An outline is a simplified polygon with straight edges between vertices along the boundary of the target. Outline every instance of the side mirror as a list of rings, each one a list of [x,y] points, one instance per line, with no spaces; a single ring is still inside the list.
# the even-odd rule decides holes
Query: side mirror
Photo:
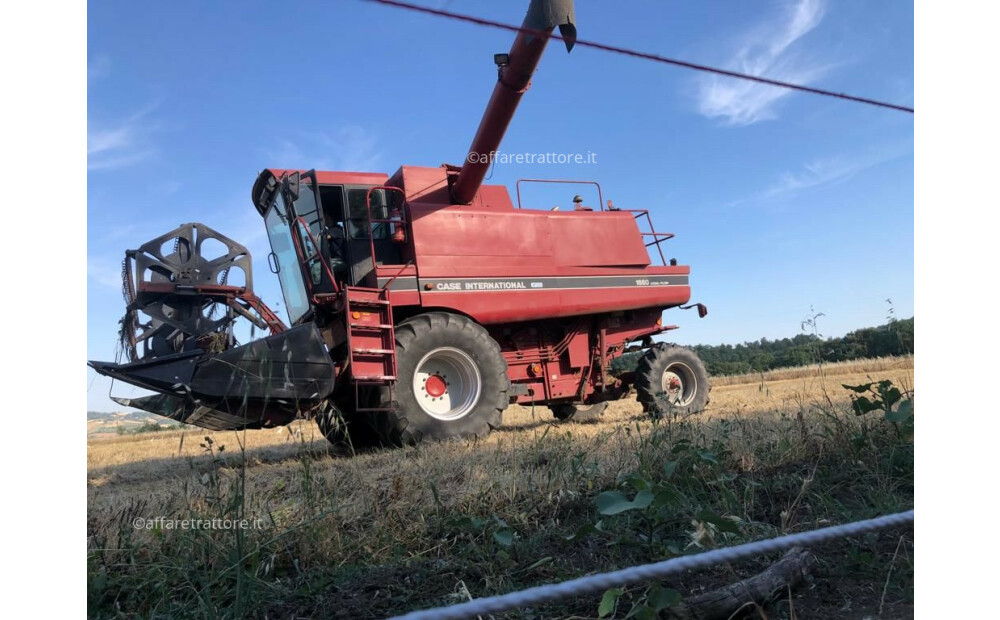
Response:
[[[680,309],[684,309],[697,308],[699,318],[703,318],[708,315],[708,310],[707,306],[701,303],[696,303],[694,304],[690,304],[686,306],[680,306]]]

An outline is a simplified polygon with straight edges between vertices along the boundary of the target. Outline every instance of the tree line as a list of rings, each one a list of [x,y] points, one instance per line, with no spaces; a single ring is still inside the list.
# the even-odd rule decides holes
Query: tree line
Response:
[[[777,368],[792,367],[820,363],[847,361],[858,359],[914,354],[914,317],[903,320],[893,320],[884,325],[855,330],[842,337],[824,339],[815,334],[800,334],[792,338],[773,340],[767,338],[735,345],[698,345],[691,347],[700,357],[710,375],[726,375],[765,371]],[[612,372],[630,371],[634,369],[642,352],[624,354],[612,362]]]

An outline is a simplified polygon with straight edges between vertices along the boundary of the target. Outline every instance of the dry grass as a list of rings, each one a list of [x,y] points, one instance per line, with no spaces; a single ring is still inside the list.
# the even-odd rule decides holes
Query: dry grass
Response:
[[[199,445],[206,436],[233,451],[243,442],[251,466],[296,458],[303,447],[327,453],[327,444],[311,421],[299,421],[287,427],[243,432],[213,432],[188,426],[179,429],[153,433],[95,438],[88,441],[88,480],[91,487],[169,478],[179,471],[183,473],[190,461],[211,460]],[[765,416],[798,411],[817,398],[843,404],[849,403],[848,393],[841,388],[841,384],[863,383],[870,380],[887,378],[908,389],[913,383],[913,357],[875,359],[770,371],[761,375],[736,375],[712,378],[711,404],[704,418],[748,413]],[[513,405],[504,413],[504,428],[490,436],[480,447],[527,439],[523,431],[530,428],[536,431],[546,424],[556,425],[548,409],[540,406],[534,409]],[[573,425],[574,435],[578,438],[592,437],[637,420],[644,429],[651,424],[633,398],[612,403],[599,424]],[[424,450],[455,452],[462,444],[451,442],[420,448]],[[389,450],[383,457],[391,459],[399,454]]]
[[[849,412],[849,396],[841,385],[886,378],[909,389],[913,386],[912,358],[824,366],[823,371],[792,371],[715,381],[710,410],[686,421],[652,423],[633,398],[613,403],[598,423],[556,423],[547,409],[512,406],[504,416],[504,427],[482,442],[448,442],[350,456],[332,453],[311,422],[300,422],[281,430],[211,433],[195,429],[88,441],[88,499],[92,610],[100,616],[125,600],[127,613],[216,613],[226,616],[343,613],[342,617],[374,617],[444,602],[461,581],[475,597],[644,560],[653,552],[633,543],[608,546],[603,538],[571,544],[564,541],[583,524],[595,522],[593,498],[600,490],[619,488],[621,478],[670,455],[671,445],[690,442],[716,454],[728,473],[722,488],[699,473],[692,478],[719,514],[733,514],[747,524],[747,538],[810,527],[876,508],[912,503],[912,491],[900,490],[896,474],[883,472],[881,441],[894,442],[893,435],[871,432]],[[132,518],[219,516],[233,512],[266,523],[266,532],[249,533],[243,542],[225,532],[204,540],[170,532],[133,530]],[[862,436],[873,451],[844,457],[872,470],[859,491],[857,466],[846,480],[833,466],[829,490],[802,498],[807,475]],[[231,572],[220,571],[198,545],[227,554],[230,544],[257,545],[244,585],[230,583]],[[203,572],[227,583],[226,595],[208,595],[189,581]],[[596,610],[596,602],[586,601],[545,612],[555,616]],[[513,546],[498,545],[492,536],[501,530],[513,532]],[[188,588],[201,593],[182,604],[176,592]],[[733,500],[711,496],[732,486]],[[682,535],[690,516],[683,512],[676,535]],[[142,600],[128,594],[135,588],[146,588]],[[212,438],[212,452],[206,450],[204,437]],[[823,601],[812,607],[822,614]]]
[[[726,376],[713,378],[712,383],[716,386],[751,383],[758,383],[763,380],[768,382],[827,376],[835,377],[839,375],[850,374],[889,374],[902,370],[913,370],[913,356],[906,356],[855,360],[851,361],[831,363],[820,365],[816,364],[805,366],[789,368],[782,368],[759,373]]]

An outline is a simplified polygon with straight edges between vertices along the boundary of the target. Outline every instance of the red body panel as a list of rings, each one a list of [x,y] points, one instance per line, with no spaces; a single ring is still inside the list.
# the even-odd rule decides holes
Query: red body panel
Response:
[[[441,207],[416,203],[410,207],[414,237],[414,248],[422,270],[463,269],[467,264],[454,262],[455,256],[470,259],[468,265],[485,266],[496,263],[498,257],[535,266],[548,274],[558,267],[600,267],[617,266],[644,267],[650,262],[634,217],[629,213],[610,211],[557,212],[533,210],[461,207]]]
[[[689,302],[688,266],[652,266],[643,237],[633,214],[622,211],[553,211],[515,208],[505,186],[482,186],[470,205],[450,205],[449,180],[455,169],[402,166],[387,183],[401,188],[406,196],[413,267],[405,270],[392,286],[394,304],[415,304],[462,313],[485,325],[623,311],[642,308],[668,308]],[[389,265],[379,269],[380,286],[389,280],[383,274],[395,273]],[[419,300],[412,295],[417,289]]]
[[[686,303],[690,295],[688,286],[666,291],[651,289],[601,290],[587,289],[576,291],[506,291],[463,293],[422,293],[422,306],[452,309],[469,316],[484,324],[493,324],[604,313],[655,306],[668,307]]]

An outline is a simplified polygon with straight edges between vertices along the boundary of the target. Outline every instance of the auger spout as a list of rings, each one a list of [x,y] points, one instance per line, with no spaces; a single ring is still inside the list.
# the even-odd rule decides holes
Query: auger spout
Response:
[[[458,204],[469,204],[478,192],[492,160],[493,154],[497,151],[522,96],[526,92],[553,30],[557,25],[569,52],[577,39],[573,0],[532,0],[522,25],[507,55],[497,55],[498,80],[461,169],[451,187],[452,198]]]

